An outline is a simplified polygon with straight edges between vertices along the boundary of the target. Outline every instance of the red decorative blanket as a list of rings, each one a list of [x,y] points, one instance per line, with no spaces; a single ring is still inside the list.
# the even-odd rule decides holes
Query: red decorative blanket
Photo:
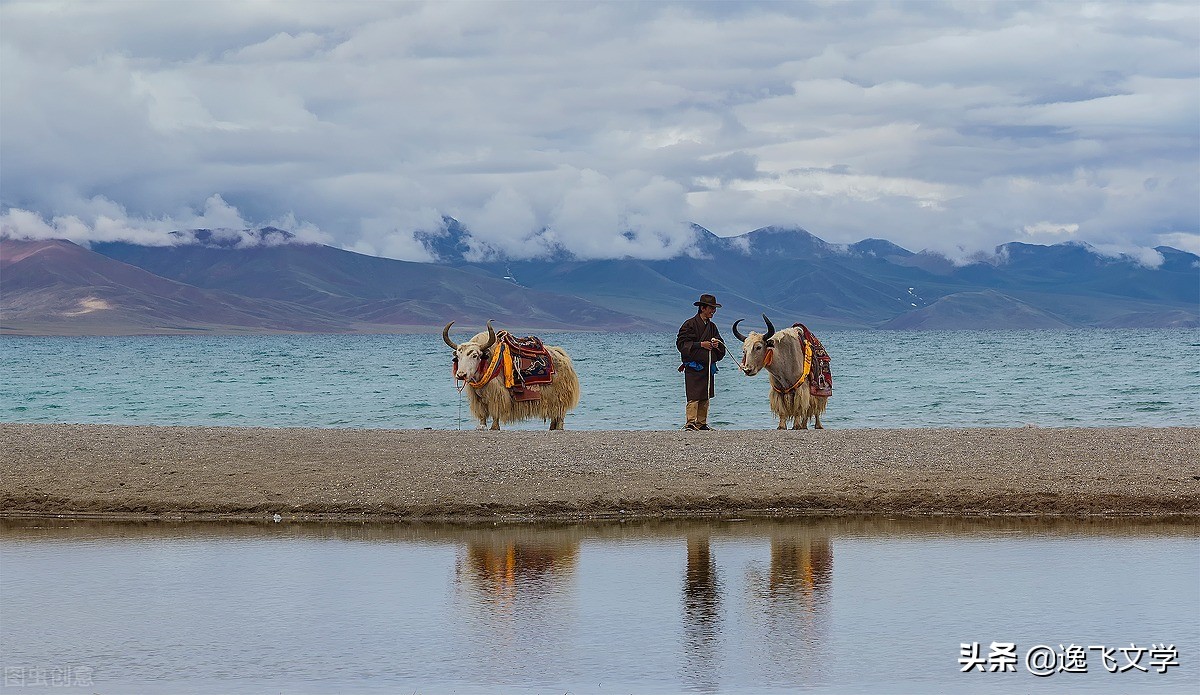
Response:
[[[810,393],[815,396],[832,397],[833,383],[830,367],[830,358],[827,352],[819,340],[804,324],[798,322],[793,324],[793,327],[800,328],[805,341],[809,344],[812,350],[812,373],[809,379],[810,387]]]
[[[501,349],[507,352],[507,359],[503,360],[507,372],[505,381],[515,401],[539,400],[541,386],[552,383],[554,375],[553,360],[541,340],[533,335],[519,339],[506,331],[500,331],[497,335]]]

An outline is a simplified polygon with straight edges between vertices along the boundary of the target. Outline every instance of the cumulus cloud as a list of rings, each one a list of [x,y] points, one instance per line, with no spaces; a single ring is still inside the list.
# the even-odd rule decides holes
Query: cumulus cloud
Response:
[[[467,260],[486,260],[500,254],[513,258],[531,258],[543,256],[553,252],[551,237],[544,233],[544,228],[531,202],[512,188],[507,186],[498,191],[477,210],[470,210],[459,215],[460,221],[473,231],[474,243]]]
[[[1170,233],[1157,235],[1157,245],[1162,245],[1200,255],[1200,235],[1180,232],[1174,232]]]
[[[38,212],[12,207],[0,212],[0,236],[17,239],[65,239],[84,245],[94,242],[126,242],[149,246],[167,246],[196,243],[195,236],[175,234],[171,232],[203,229],[212,230],[214,236],[239,246],[270,245],[285,243],[331,243],[333,239],[314,225],[298,221],[291,212],[273,220],[255,223],[247,222],[237,209],[224,201],[220,195],[213,194],[196,210],[182,210],[178,215],[155,218],[141,218],[129,215],[121,205],[102,197],[80,202],[72,206],[76,213],[45,218]],[[268,227],[290,233],[291,237],[276,233],[261,234],[257,231]]]
[[[1131,247],[1120,245],[1103,245],[1095,247],[1090,247],[1100,255],[1112,258],[1126,258],[1131,259],[1138,264],[1151,269],[1161,266],[1165,259],[1161,253],[1153,248]]]
[[[1079,225],[1074,223],[1058,223],[1043,221],[1024,226],[1021,230],[1026,237],[1038,243],[1049,240],[1053,243],[1071,238],[1079,231]]]
[[[1200,73],[1196,61],[1200,9],[1192,2],[1022,3],[609,3],[525,4],[366,1],[261,3],[215,0],[145,3],[99,0],[87,3],[6,2],[0,5],[0,211],[7,229],[86,241],[119,238],[162,244],[171,225],[243,229],[269,224],[355,251],[416,260],[431,259],[414,232],[436,232],[448,214],[471,230],[471,257],[537,257],[566,250],[584,257],[669,257],[691,251],[693,221],[725,237],[768,225],[801,226],[836,245],[881,236],[913,250],[931,249],[962,259],[1014,240],[1048,244],[1068,239],[1137,252],[1163,243],[1192,251],[1200,247]]]
[[[279,32],[265,41],[228,51],[223,55],[224,59],[233,62],[263,62],[299,59],[309,56],[324,46],[325,40],[320,35],[310,32],[302,32],[296,35],[285,32]]]

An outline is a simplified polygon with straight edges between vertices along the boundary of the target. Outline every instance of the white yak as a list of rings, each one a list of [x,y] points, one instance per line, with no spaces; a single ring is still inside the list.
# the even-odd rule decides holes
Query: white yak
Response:
[[[771,389],[769,395],[770,408],[779,419],[778,429],[786,429],[790,419],[793,429],[807,429],[809,417],[815,418],[815,429],[824,429],[819,416],[825,411],[828,397],[813,395],[810,390],[810,378],[815,378],[811,347],[807,351],[801,327],[794,327],[777,331],[764,313],[767,334],[752,332],[748,335],[741,334],[737,327],[743,318],[734,322],[732,331],[736,338],[742,341],[744,354],[738,368],[747,376],[753,376],[764,369],[769,373]]]
[[[491,430],[499,430],[501,423],[510,423],[539,417],[550,424],[550,430],[563,429],[565,414],[577,407],[581,394],[578,379],[570,358],[561,347],[545,345],[553,365],[554,375],[551,383],[538,386],[541,398],[534,400],[516,400],[506,385],[503,377],[490,370],[488,375],[483,373],[492,361],[497,341],[497,334],[488,320],[487,331],[476,335],[466,342],[457,345],[449,338],[452,321],[443,330],[443,341],[455,351],[455,378],[464,381],[471,413],[479,422],[478,428],[483,429],[491,421]]]

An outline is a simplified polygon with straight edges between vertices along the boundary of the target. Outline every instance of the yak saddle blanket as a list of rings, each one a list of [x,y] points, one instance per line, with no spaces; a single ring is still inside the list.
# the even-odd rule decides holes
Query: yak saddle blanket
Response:
[[[481,386],[493,378],[502,376],[505,384],[514,400],[520,401],[539,400],[541,387],[552,382],[554,375],[553,360],[541,340],[533,336],[518,338],[503,330],[497,333],[497,341],[490,361],[483,371],[481,378],[472,385]]]
[[[832,397],[833,383],[830,367],[830,358],[827,352],[819,340],[804,324],[798,322],[793,324],[793,328],[799,328],[809,349],[806,354],[811,350],[811,376],[809,380],[811,394],[815,396]]]

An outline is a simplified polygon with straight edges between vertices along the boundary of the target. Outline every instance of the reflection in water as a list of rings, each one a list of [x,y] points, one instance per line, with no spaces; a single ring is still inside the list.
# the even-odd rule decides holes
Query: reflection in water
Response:
[[[467,543],[465,561],[458,564],[458,579],[469,583],[481,592],[485,601],[500,609],[511,610],[519,591],[533,595],[552,591],[554,580],[572,575],[579,551],[579,542],[553,544],[521,543],[514,540],[500,543]]]
[[[760,576],[751,576],[750,587],[758,593],[756,619],[765,639],[780,648],[761,655],[764,662],[758,667],[793,682],[811,685],[823,682],[826,657],[828,610],[833,578],[833,557],[832,544],[828,538],[800,536],[773,536],[770,545],[770,566],[765,580]]]
[[[578,539],[536,538],[501,531],[478,540],[468,540],[457,555],[455,574],[460,608],[467,617],[464,626],[471,634],[458,641],[475,647],[475,651],[462,654],[498,674],[508,674],[510,680],[528,683],[547,677],[538,664],[543,660],[566,665],[572,657],[570,633],[573,629],[569,599],[581,545]]]
[[[793,600],[808,614],[814,614],[832,582],[833,556],[831,542],[826,538],[805,538],[801,539],[776,537],[771,539],[771,560],[768,584],[769,595],[775,599]]]
[[[748,573],[745,589],[747,600],[723,616],[722,605],[729,598],[718,571],[718,561],[712,550],[711,535],[694,534],[687,536],[687,558],[684,581],[682,678],[693,690],[714,691],[721,687],[721,673],[728,668],[720,663],[722,632],[751,635],[773,648],[757,653],[752,668],[775,683],[813,683],[822,681],[822,665],[829,597],[833,576],[833,553],[830,538],[801,535],[779,535],[771,537],[769,570],[764,574],[756,562]]]
[[[719,664],[716,658],[720,627],[721,588],[710,546],[710,537],[706,535],[689,535],[687,539],[687,557],[684,582],[683,601],[684,648],[683,677],[691,686],[706,691],[715,690],[719,682]]]
[[[91,668],[96,692],[656,692],[709,691],[766,693],[1076,691],[1111,691],[1115,682],[1103,668],[1054,678],[964,679],[956,664],[959,640],[1052,640],[1062,633],[1096,645],[1167,639],[1185,655],[1200,651],[1200,549],[1195,522],[1120,520],[897,520],[875,519],[721,520],[479,528],[406,524],[124,524],[54,520],[0,520],[0,635],[5,666]],[[1194,670],[1175,669],[1130,682],[1129,690],[1194,691]],[[1088,601],[1045,601],[1066,585]],[[833,545],[839,554],[834,592]]]

